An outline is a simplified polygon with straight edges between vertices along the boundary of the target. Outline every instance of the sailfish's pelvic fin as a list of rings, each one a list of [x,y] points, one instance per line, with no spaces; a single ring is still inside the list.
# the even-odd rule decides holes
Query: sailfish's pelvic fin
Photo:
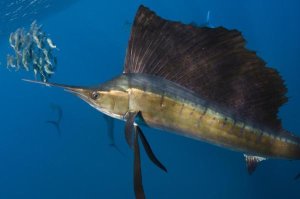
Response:
[[[141,129],[135,122],[136,117],[141,116],[141,112],[128,112],[126,116],[125,115],[126,119],[125,134],[126,140],[130,148],[134,149],[134,188],[135,194],[137,199],[141,199],[145,198],[142,182],[141,162],[140,157],[140,150],[138,140],[139,137],[150,160],[158,167],[164,171],[167,172],[167,170],[165,166],[157,159],[152,150],[148,142]]]
[[[134,138],[134,134],[133,132],[135,119],[138,114],[138,112],[127,112],[126,117],[125,115],[126,119],[125,130],[125,135],[126,141],[128,145],[131,149],[134,149],[133,142]]]
[[[250,175],[255,171],[257,167],[260,162],[266,160],[266,158],[257,156],[253,156],[244,154],[245,159],[248,172]]]
[[[130,148],[133,149],[134,153],[134,190],[136,199],[144,199],[145,195],[142,182],[142,176],[141,165],[140,152],[138,140],[138,132],[134,130],[134,122],[136,115],[137,117],[138,112],[128,112],[126,116],[125,133],[126,140]]]
[[[161,163],[155,155],[150,145],[140,127],[134,122],[136,117],[142,117],[141,112],[128,112],[126,117],[127,119],[125,130],[125,134],[126,140],[129,146],[129,147],[133,149],[133,143],[132,141],[134,136],[133,133],[132,129],[134,128],[134,131],[138,133],[139,137],[140,138],[147,155],[152,162],[158,167],[164,171],[167,172],[167,170],[165,166]]]
[[[165,166],[160,162],[153,152],[150,145],[147,140],[145,136],[140,127],[136,125],[135,128],[138,133],[139,136],[141,140],[145,150],[150,160],[158,167],[164,171],[167,172],[167,170]]]
[[[134,190],[136,198],[137,199],[145,199],[145,195],[142,182],[142,174],[141,165],[140,152],[138,138],[138,134],[137,130],[134,134],[134,144],[133,142],[134,150]]]

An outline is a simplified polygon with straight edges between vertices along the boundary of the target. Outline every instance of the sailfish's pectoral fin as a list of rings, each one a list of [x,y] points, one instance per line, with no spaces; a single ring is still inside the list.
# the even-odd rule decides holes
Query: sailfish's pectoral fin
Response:
[[[158,167],[164,171],[167,172],[167,170],[165,166],[158,160],[152,150],[150,145],[147,140],[140,127],[139,126],[134,124],[135,118],[142,114],[139,112],[128,112],[126,116],[127,120],[125,130],[125,135],[128,145],[132,148],[133,148],[132,145],[133,135],[132,131],[133,127],[136,133],[137,132],[141,140],[145,150],[150,160]]]
[[[128,112],[126,116],[125,115],[126,119],[125,134],[126,140],[130,148],[134,149],[134,187],[135,195],[137,199],[144,199],[145,197],[142,182],[141,162],[140,157],[140,151],[139,147],[138,138],[140,137],[141,140],[147,154],[150,160],[157,166],[161,169],[167,172],[167,170],[163,164],[157,159],[152,150],[148,142],[141,129],[138,125],[135,124],[135,118],[140,115],[140,112]]]
[[[247,168],[248,169],[248,173],[251,175],[256,169],[259,163],[262,161],[266,160],[266,158],[257,156],[253,156],[244,154],[245,159]]]
[[[125,136],[127,143],[131,149],[134,149],[133,143],[134,135],[133,136],[134,123],[135,119],[139,112],[127,112],[126,117],[125,115],[126,119],[125,132]]]
[[[142,181],[141,161],[140,156],[140,152],[138,140],[138,134],[139,132],[134,127],[134,123],[135,119],[138,114],[138,112],[128,112],[125,117],[126,117],[125,135],[126,139],[127,142],[130,148],[134,150],[134,190],[136,199],[144,199],[145,197]]]
[[[119,149],[120,148],[116,145],[114,135],[114,119],[106,115],[103,115],[103,117],[105,120],[107,124],[107,133],[109,140],[109,145],[116,149],[117,151],[123,155],[125,154]]]
[[[141,165],[140,152],[138,140],[138,133],[139,132],[135,131],[134,138],[134,146],[133,144],[134,150],[134,190],[136,198],[137,199],[145,199],[145,195],[142,182],[142,176]]]
[[[137,131],[139,136],[141,140],[145,150],[150,160],[158,167],[164,171],[167,172],[167,170],[165,166],[158,160],[152,150],[150,145],[149,144],[140,127],[139,126],[135,126],[136,130]]]

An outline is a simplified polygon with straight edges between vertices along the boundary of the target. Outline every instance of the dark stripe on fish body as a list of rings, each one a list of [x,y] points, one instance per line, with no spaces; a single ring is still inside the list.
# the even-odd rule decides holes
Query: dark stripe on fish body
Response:
[[[160,104],[162,110],[165,106],[164,103],[164,93],[161,94],[161,99]]]
[[[181,108],[179,112],[179,115],[181,115],[184,107],[184,103],[182,103]]]
[[[195,109],[194,107],[190,113],[190,116],[192,116],[195,110]]]

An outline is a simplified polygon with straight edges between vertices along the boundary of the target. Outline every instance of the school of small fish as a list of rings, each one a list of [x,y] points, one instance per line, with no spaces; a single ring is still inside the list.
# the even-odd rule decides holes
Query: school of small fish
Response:
[[[34,73],[35,79],[37,79],[37,74],[43,82],[47,82],[49,78],[53,75],[57,65],[57,58],[53,54],[52,50],[58,50],[57,46],[53,42],[46,34],[42,29],[41,26],[37,25],[36,21],[33,21],[28,32],[23,28],[19,28],[14,32],[11,33],[9,37],[9,42],[15,53],[15,55],[7,55],[7,67],[10,69],[15,69],[17,72],[19,69],[23,69],[27,71],[33,71]]]

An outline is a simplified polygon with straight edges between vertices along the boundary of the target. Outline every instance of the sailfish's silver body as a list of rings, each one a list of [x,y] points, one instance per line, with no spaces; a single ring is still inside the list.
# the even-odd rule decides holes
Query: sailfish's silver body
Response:
[[[100,94],[99,101],[95,101],[92,105],[99,110],[113,117],[120,119],[125,119],[128,111],[141,111],[142,118],[140,121],[148,126],[165,130],[196,139],[202,140],[211,143],[234,150],[237,150],[249,154],[267,157],[271,157],[291,159],[300,159],[300,145],[299,138],[288,133],[279,133],[260,126],[256,126],[251,122],[235,116],[230,110],[226,110],[204,100],[199,96],[193,92],[181,86],[167,80],[161,78],[143,74],[124,74],[106,83],[99,88]]]

